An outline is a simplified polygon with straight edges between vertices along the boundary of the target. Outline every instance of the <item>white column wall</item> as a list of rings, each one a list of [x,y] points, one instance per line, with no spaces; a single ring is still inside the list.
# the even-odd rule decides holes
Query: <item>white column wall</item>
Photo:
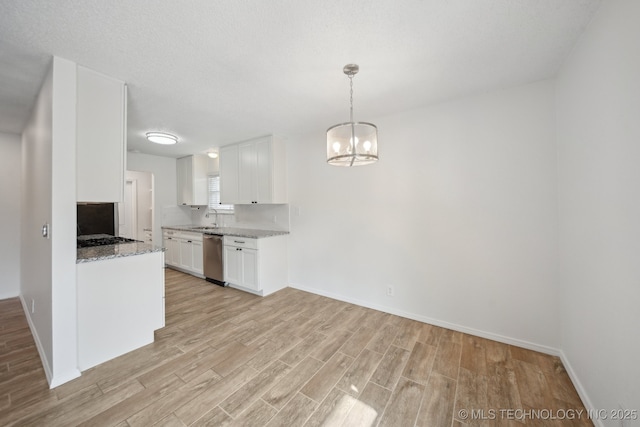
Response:
[[[77,67],[75,63],[55,56],[53,62],[53,85],[52,174],[51,178],[52,198],[51,234],[52,256],[52,285],[53,377],[49,383],[52,388],[79,376],[77,349],[77,304],[76,281],[76,235],[77,231],[76,184],[76,108]]]
[[[76,64],[60,58],[54,58],[52,67],[48,73],[38,96],[31,116],[22,135],[22,177],[21,278],[20,295],[50,386],[54,387],[80,375],[77,366],[77,333],[75,243],[76,218],[75,179],[76,79]],[[45,239],[42,234],[42,226],[49,223],[50,237]]]

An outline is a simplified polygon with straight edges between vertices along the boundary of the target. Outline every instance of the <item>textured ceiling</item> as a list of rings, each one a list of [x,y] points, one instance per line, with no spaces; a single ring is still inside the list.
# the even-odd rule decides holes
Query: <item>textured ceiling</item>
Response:
[[[0,4],[0,131],[21,133],[53,54],[123,80],[129,85],[129,150],[175,157],[270,133],[286,136],[316,131],[321,142],[328,126],[348,120],[348,79],[341,73],[344,63],[359,63],[361,71],[354,79],[354,107],[356,120],[365,120],[465,95],[552,77],[599,5],[598,0],[220,0],[109,0],[3,0]],[[172,147],[151,145],[143,139],[144,132],[162,130],[178,135],[182,142]]]

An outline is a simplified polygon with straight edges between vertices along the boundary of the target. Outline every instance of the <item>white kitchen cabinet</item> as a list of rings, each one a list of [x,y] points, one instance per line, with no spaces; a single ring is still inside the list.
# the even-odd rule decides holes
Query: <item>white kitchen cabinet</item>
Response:
[[[284,182],[281,183],[277,182],[280,178],[278,178],[280,172],[282,172],[282,180],[285,180],[285,171],[280,171],[275,169],[280,167],[284,169],[284,161],[282,161],[282,166],[280,166],[278,161],[274,162],[274,155],[271,150],[276,150],[276,155],[278,149],[283,149],[282,156],[284,156],[284,147],[276,146],[275,148],[271,139],[263,139],[255,142],[255,173],[254,180],[256,199],[258,203],[286,203],[286,187]]]
[[[220,193],[221,199],[221,203],[226,204],[240,204],[239,189],[239,146],[236,144],[231,145],[225,146],[220,149],[219,158]]]
[[[202,244],[203,238],[203,234],[198,232],[185,233],[183,232],[181,236],[183,240],[187,240],[188,247],[181,244],[181,258],[183,254],[182,248],[185,250],[186,262],[183,262],[184,268],[190,272],[202,277],[203,273],[203,248]]]
[[[166,257],[166,264],[174,266],[178,266],[180,259],[180,254],[179,241],[173,238],[169,238],[169,240],[167,244],[164,245],[167,250]]]
[[[224,270],[226,282],[256,291],[260,291],[259,283],[257,279],[257,250],[253,249],[244,248],[236,246],[230,246],[224,245],[224,251],[225,263]]]
[[[242,285],[252,290],[260,291],[261,289],[260,283],[258,279],[258,251],[254,249],[244,249],[241,251],[242,255]]]
[[[192,184],[189,183],[192,175],[192,165],[191,156],[184,157],[176,159],[176,169],[177,191],[177,201],[178,205],[188,205],[193,197],[192,193],[193,189]]]
[[[282,203],[287,203],[286,174],[286,156],[284,142],[272,136],[257,139],[223,147],[220,152],[221,203],[229,204]]]
[[[181,239],[179,241],[179,248],[180,256],[179,267],[187,270],[191,270],[193,266],[193,244],[191,240]]]
[[[165,264],[171,266],[175,266],[177,267],[180,261],[180,254],[179,241],[174,237],[176,232],[173,230],[163,230],[163,246],[165,249]]]
[[[209,170],[209,158],[204,155],[193,155],[180,158],[176,160],[177,190],[178,204],[186,206],[204,206],[208,205],[207,177]]]
[[[247,291],[264,296],[286,287],[288,283],[287,262],[287,235],[257,239],[228,236],[224,236],[224,280],[232,287]]]
[[[80,202],[123,202],[126,146],[127,90],[125,83],[81,66],[77,66],[77,89],[76,98],[77,102],[76,153],[76,199]]]
[[[203,245],[202,240],[198,241],[193,241],[192,246],[192,267],[195,272],[199,274],[203,274]]]
[[[238,191],[239,203],[257,203],[256,168],[257,170],[256,145],[253,141],[247,143],[239,144],[238,148],[239,154],[239,160],[238,169],[239,173],[238,178]]]
[[[233,246],[223,245],[223,259],[224,281],[230,284],[242,284],[242,257],[237,247]]]
[[[165,250],[165,261],[166,265],[199,277],[203,277],[203,258],[202,233],[167,229],[162,232]]]

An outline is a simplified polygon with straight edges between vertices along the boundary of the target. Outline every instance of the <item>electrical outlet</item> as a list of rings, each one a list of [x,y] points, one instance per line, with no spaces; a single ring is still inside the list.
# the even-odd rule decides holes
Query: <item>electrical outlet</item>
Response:
[[[390,297],[393,297],[395,295],[395,291],[393,286],[389,285],[388,285],[386,289],[386,295]]]
[[[31,299],[31,314],[34,314],[35,312],[35,300],[33,299]]]

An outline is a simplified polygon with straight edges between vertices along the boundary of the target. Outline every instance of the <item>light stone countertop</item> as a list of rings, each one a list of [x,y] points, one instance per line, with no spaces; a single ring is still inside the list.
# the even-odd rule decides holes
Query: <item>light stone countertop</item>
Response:
[[[162,228],[182,231],[197,232],[205,234],[220,235],[224,236],[225,235],[249,238],[264,238],[269,237],[289,234],[288,231],[253,229],[230,227],[221,227],[213,229],[204,230],[196,228],[199,226],[185,225],[179,225],[175,226],[163,226]]]
[[[82,248],[77,249],[77,259],[76,263],[84,263],[116,258],[133,256],[156,252],[161,252],[165,250],[164,248],[141,242],[128,242],[111,245]]]

